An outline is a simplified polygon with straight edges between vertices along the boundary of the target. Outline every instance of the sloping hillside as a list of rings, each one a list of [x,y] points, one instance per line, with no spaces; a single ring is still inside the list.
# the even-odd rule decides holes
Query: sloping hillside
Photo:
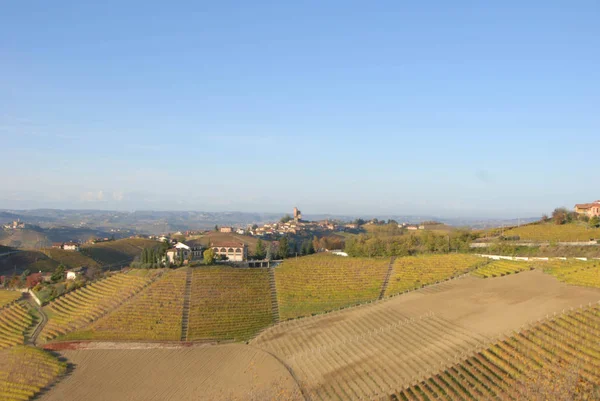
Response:
[[[158,246],[159,242],[154,240],[135,238],[127,238],[129,239],[124,239],[99,243],[83,247],[81,250],[83,254],[93,259],[101,265],[122,264],[130,263],[135,257],[140,255],[143,249]]]
[[[600,240],[600,228],[590,228],[588,224],[583,222],[576,222],[559,225],[549,222],[547,223],[530,224],[504,231],[504,236],[507,237],[519,236],[520,240],[539,241],[571,242],[584,241],[588,241],[592,239]]]
[[[68,268],[74,268],[82,266],[89,267],[94,267],[99,266],[98,262],[91,258],[80,252],[61,250],[63,249],[48,248],[41,250],[45,255]]]
[[[6,256],[0,257],[0,274],[11,274],[15,273],[19,274],[26,270],[30,270],[30,272],[36,272],[40,271],[45,272],[52,272],[60,263],[51,259],[46,255],[39,251],[19,251],[19,252]]]
[[[22,248],[37,249],[51,245],[51,241],[48,237],[42,230],[26,229],[20,229],[10,230],[0,229],[0,245],[3,245],[18,248]]]

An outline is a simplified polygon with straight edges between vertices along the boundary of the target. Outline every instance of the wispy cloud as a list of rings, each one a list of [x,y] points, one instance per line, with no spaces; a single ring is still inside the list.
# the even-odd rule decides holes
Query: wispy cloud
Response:
[[[103,201],[104,199],[104,192],[101,190],[97,191],[90,191],[82,193],[80,197],[80,200],[86,202],[96,202]]]

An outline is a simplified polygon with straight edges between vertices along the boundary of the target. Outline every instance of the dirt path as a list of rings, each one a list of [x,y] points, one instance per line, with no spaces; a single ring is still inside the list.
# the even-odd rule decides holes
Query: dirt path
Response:
[[[440,369],[442,365],[452,360],[459,360],[488,345],[498,337],[531,322],[567,308],[600,301],[600,290],[566,285],[539,271],[528,271],[519,274],[493,279],[480,279],[468,276],[369,305],[304,319],[282,323],[265,331],[251,343],[275,355],[294,372],[312,399],[369,399],[390,394],[393,390]]]
[[[198,346],[175,349],[104,349],[66,350],[59,353],[74,365],[73,372],[55,385],[51,390],[38,398],[44,401],[74,401],[78,400],[99,401],[125,401],[242,400],[260,401],[265,400],[297,401],[304,400],[293,378],[283,365],[264,351],[240,344],[228,344],[215,346]]]
[[[32,345],[37,346],[37,340],[41,332],[48,321],[48,317],[41,307],[37,304],[31,295],[27,293],[23,293],[24,298],[38,314],[40,316],[40,320],[37,324],[29,339],[28,343]]]

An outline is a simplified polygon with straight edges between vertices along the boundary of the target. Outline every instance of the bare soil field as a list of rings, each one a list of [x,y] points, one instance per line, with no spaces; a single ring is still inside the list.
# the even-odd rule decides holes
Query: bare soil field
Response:
[[[273,357],[263,351],[246,345],[236,344],[183,347],[176,349],[145,347],[141,344],[135,344],[136,349],[113,349],[113,345],[106,343],[98,349],[60,350],[61,356],[67,358],[74,368],[72,373],[58,382],[50,391],[38,398],[44,401],[73,401],[77,400],[98,401],[119,401],[220,400],[297,400],[302,399],[295,381],[286,368]]]
[[[454,360],[460,361],[477,350],[484,348],[497,338],[528,323],[565,309],[600,300],[600,290],[566,285],[539,271],[528,271],[517,274],[494,279],[481,279],[469,276],[432,286],[373,304],[294,321],[285,322],[263,332],[251,344],[273,353],[289,367],[312,400],[348,399],[369,399],[386,395],[440,369],[441,364]]]

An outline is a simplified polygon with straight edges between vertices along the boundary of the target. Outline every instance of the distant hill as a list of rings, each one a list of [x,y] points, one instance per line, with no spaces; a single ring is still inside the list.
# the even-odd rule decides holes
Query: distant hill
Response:
[[[50,246],[52,242],[41,228],[27,228],[25,229],[16,229],[12,230],[0,229],[0,244],[3,245],[18,248],[38,249]]]

